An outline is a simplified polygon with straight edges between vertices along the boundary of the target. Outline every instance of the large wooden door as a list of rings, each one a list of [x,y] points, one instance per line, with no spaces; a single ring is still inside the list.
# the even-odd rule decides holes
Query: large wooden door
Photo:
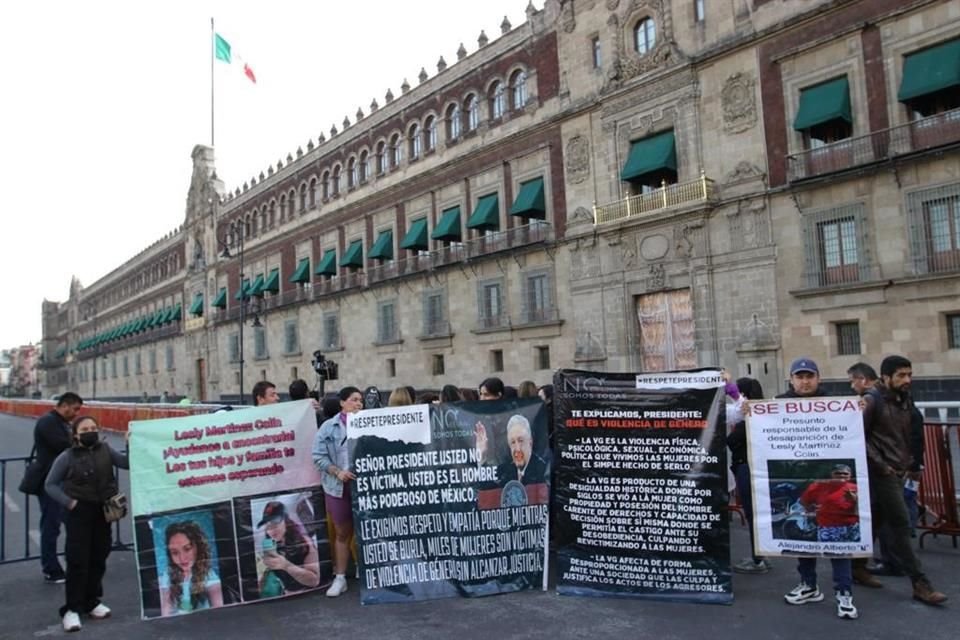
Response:
[[[637,296],[636,303],[640,332],[641,365],[643,371],[661,371],[693,368],[697,367],[697,361],[694,332],[694,318],[690,289],[680,289]]]
[[[205,403],[207,399],[206,392],[206,387],[205,383],[206,379],[206,374],[205,359],[198,359],[196,362],[196,378],[197,402],[201,403]]]

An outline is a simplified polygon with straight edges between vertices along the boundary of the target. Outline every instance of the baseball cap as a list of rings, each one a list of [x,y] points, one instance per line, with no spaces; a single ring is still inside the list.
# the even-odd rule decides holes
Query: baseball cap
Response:
[[[852,473],[851,469],[848,465],[844,464],[835,464],[832,468],[831,472],[835,473],[838,472],[843,472],[848,474]]]
[[[257,526],[258,528],[268,523],[281,521],[286,516],[286,510],[283,503],[276,501],[270,501],[264,508],[262,517]]]
[[[800,372],[807,372],[819,375],[819,371],[815,362],[808,358],[798,358],[793,361],[790,367],[790,376]]]

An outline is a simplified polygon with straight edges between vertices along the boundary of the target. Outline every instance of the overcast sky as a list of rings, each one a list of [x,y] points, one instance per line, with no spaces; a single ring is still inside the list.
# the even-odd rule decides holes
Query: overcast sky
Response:
[[[388,87],[398,96],[404,77],[415,87],[421,66],[433,77],[440,55],[452,66],[460,42],[473,54],[481,28],[494,41],[505,15],[515,27],[524,22],[527,0],[375,0],[363,2],[246,1],[136,2],[115,0],[5,2],[0,10],[0,52],[5,63],[0,119],[0,177],[2,181],[4,232],[0,294],[5,312],[0,315],[0,349],[41,340],[41,300],[65,301],[72,275],[88,286],[182,223],[191,172],[190,152],[195,144],[210,142],[210,20],[257,74],[257,85],[223,63],[216,64],[216,151],[218,172],[230,191],[289,153],[348,118],[353,122],[358,106],[367,114],[373,97],[382,105]]]

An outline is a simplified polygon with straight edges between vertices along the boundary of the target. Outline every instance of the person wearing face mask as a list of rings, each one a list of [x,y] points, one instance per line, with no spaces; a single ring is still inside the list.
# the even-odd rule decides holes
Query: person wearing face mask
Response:
[[[65,509],[66,541],[66,604],[59,609],[64,631],[77,631],[81,629],[80,614],[86,614],[93,619],[103,619],[111,616],[111,610],[99,600],[102,596],[102,580],[111,546],[111,528],[104,517],[103,504],[119,492],[113,466],[129,469],[128,455],[116,451],[100,438],[99,424],[93,417],[82,416],[75,419],[71,425],[74,445],[56,458],[46,480],[45,493]]]
[[[353,522],[351,498],[351,482],[357,477],[349,468],[349,454],[347,444],[347,415],[363,410],[363,396],[357,387],[347,386],[339,391],[340,413],[325,421],[318,431],[313,444],[312,457],[315,466],[321,473],[327,514],[334,524],[335,534],[334,557],[335,579],[325,594],[329,597],[336,597],[347,591],[346,573],[350,551],[350,542],[353,536]]]

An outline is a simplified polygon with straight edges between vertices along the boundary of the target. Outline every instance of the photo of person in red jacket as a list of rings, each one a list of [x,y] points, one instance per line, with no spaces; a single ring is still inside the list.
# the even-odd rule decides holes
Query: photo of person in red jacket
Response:
[[[832,467],[830,479],[813,481],[798,499],[808,512],[814,513],[817,526],[817,539],[821,542],[860,542],[857,485],[852,479],[851,467],[846,464],[837,464]]]

